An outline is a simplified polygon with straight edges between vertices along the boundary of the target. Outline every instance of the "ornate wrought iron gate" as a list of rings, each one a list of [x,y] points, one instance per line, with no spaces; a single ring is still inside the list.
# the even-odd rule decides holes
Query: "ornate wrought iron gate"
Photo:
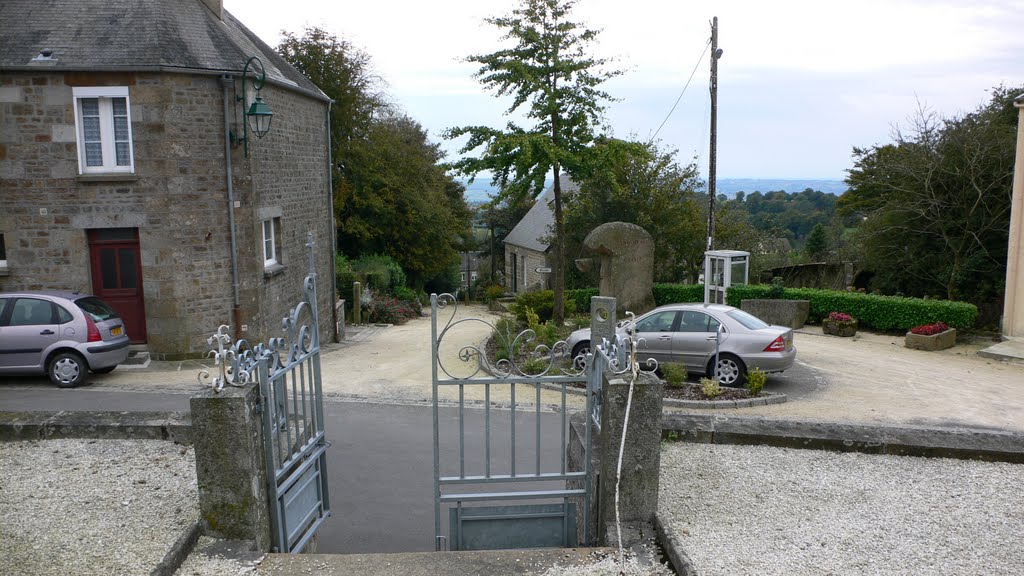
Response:
[[[251,346],[246,340],[239,340],[227,349],[223,347],[231,342],[224,325],[209,341],[221,348],[214,354],[221,369],[221,376],[213,380],[214,388],[222,388],[224,384],[242,386],[256,379],[259,385],[273,548],[277,552],[299,553],[304,549],[325,519],[331,514],[327,477],[326,450],[329,444],[325,436],[320,364],[320,349],[316,278],[312,235],[309,236],[310,270],[304,281],[304,297],[282,321],[284,336]]]
[[[457,302],[450,294],[432,295],[432,346],[435,548],[456,550],[534,547],[568,547],[577,545],[577,516],[582,512],[584,542],[589,540],[591,426],[586,426],[584,470],[568,470],[566,449],[568,428],[567,387],[586,380],[585,367],[580,361],[565,369],[558,360],[566,355],[564,341],[550,346],[537,343],[537,335],[530,330],[514,335],[500,329],[484,319],[472,318],[456,319]],[[458,330],[479,322],[496,335],[494,341],[504,359],[490,362],[484,343],[456,343]],[[550,423],[542,430],[541,390],[546,387],[560,392],[560,409],[556,408],[559,431],[552,433]],[[456,416],[443,418],[449,430],[443,431],[439,400],[442,389],[457,390]],[[561,440],[559,463],[542,462],[543,432]],[[467,392],[477,397],[482,389],[482,414],[467,414]],[[442,530],[442,510],[448,509],[449,525],[447,537]],[[498,396],[507,403],[508,411],[491,406]],[[438,326],[439,314],[452,311],[443,327]],[[524,397],[535,405],[524,412],[520,404]],[[587,393],[587,415],[593,412],[592,394]],[[467,450],[467,444],[483,444],[475,450]],[[449,349],[441,350],[448,337]],[[546,420],[557,418],[545,413]]]

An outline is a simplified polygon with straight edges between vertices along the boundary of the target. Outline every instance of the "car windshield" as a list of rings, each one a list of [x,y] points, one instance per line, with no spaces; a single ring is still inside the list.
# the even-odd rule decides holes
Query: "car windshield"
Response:
[[[87,314],[96,322],[113,319],[119,317],[116,311],[103,301],[95,297],[84,297],[75,301],[75,304]]]
[[[757,330],[767,328],[770,326],[769,325],[756,317],[739,309],[727,311],[727,315],[729,316],[750,330]]]

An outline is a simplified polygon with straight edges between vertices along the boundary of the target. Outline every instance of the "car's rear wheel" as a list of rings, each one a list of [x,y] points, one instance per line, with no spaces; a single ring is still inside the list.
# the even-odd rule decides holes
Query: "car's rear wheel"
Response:
[[[88,371],[88,367],[84,359],[78,354],[74,352],[66,351],[55,354],[50,360],[47,369],[48,376],[55,385],[62,388],[69,388],[78,386],[83,382]]]
[[[746,367],[742,360],[733,354],[724,353],[719,355],[718,360],[718,378],[720,385],[730,387],[744,387],[746,378]],[[712,359],[708,366],[708,377],[714,377],[715,373],[714,359]]]
[[[116,367],[117,366],[112,366],[108,367],[95,369],[90,370],[96,374],[107,374],[113,371]]]

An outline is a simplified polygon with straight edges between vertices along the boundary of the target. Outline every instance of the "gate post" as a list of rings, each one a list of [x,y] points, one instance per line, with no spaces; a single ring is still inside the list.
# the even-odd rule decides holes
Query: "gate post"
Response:
[[[652,520],[657,510],[659,485],[663,382],[652,374],[641,371],[635,382],[622,461],[619,495],[619,509],[622,526],[623,545],[629,545],[641,539],[641,533],[653,535]],[[602,386],[598,535],[601,546],[616,544],[615,507],[616,473],[625,418],[630,375],[615,375],[609,380],[606,374]]]
[[[225,386],[220,392],[208,387],[190,399],[192,422],[193,445],[195,450],[200,516],[205,533],[227,539],[253,541],[257,550],[268,551],[272,548],[265,456],[258,384],[249,384],[242,387]]]

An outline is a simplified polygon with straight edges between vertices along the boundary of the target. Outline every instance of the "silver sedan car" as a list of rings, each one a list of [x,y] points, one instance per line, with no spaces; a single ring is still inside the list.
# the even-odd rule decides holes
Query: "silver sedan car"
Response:
[[[20,292],[16,293],[0,293],[0,374],[47,374],[53,383],[60,387],[72,387],[81,384],[89,371],[100,373],[110,372],[127,359],[129,352],[129,339],[122,320],[112,307],[94,296],[65,292]]]
[[[653,358],[660,364],[672,362],[685,364],[688,372],[710,375],[715,373],[714,360],[717,340],[719,350],[717,371],[720,383],[725,386],[739,387],[744,385],[748,369],[757,368],[765,372],[781,372],[791,367],[795,360],[796,350],[793,344],[793,332],[790,328],[770,325],[742,310],[727,305],[698,304],[675,304],[659,307],[637,318],[635,325],[636,337],[643,340],[638,349],[638,360]],[[590,350],[590,328],[575,331],[567,339],[567,348],[574,358]],[[628,324],[620,321],[617,330],[621,335],[628,329]]]

